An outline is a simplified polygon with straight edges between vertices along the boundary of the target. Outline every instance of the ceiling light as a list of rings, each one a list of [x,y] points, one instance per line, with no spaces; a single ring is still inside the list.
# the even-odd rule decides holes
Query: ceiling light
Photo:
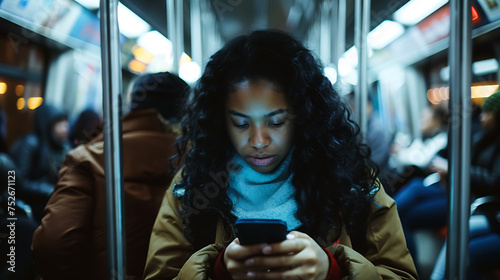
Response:
[[[493,58],[489,59],[475,62],[472,65],[473,73],[478,76],[491,73],[494,73],[498,71],[499,67],[497,59]]]
[[[134,59],[130,61],[128,65],[129,69],[134,72],[141,73],[145,71],[146,69],[146,64],[136,59]]]
[[[500,85],[483,85],[481,86],[472,86],[471,89],[471,98],[486,98],[490,96],[498,90],[499,86]]]
[[[43,100],[43,98],[41,97],[30,97],[27,102],[28,108],[32,110],[36,109],[37,108],[42,104]]]
[[[333,86],[337,81],[337,72],[335,68],[331,66],[328,66],[324,68],[324,75],[329,79]]]
[[[7,90],[7,84],[3,82],[0,82],[0,94],[4,94]]]
[[[23,98],[19,98],[16,103],[18,111],[19,110],[20,110],[24,109],[25,105],[25,99]]]
[[[405,31],[403,25],[395,21],[385,20],[368,34],[368,43],[371,48],[376,49],[382,49],[390,43],[402,35]]]
[[[418,23],[425,18],[440,8],[448,2],[448,0],[410,0],[410,1],[394,13],[393,17],[395,21],[405,25],[414,25]]]
[[[163,54],[170,54],[172,51],[172,44],[170,40],[169,40],[157,31],[150,31],[140,36],[137,42],[138,45],[150,52],[155,56]]]
[[[118,21],[120,32],[125,36],[129,38],[136,38],[143,34],[147,32],[151,29],[150,25],[130,10],[125,6],[119,2],[118,9]]]
[[[136,59],[146,64],[149,64],[155,57],[152,53],[145,49],[137,45],[135,45],[132,50],[132,52],[134,55],[135,59]]]
[[[179,77],[181,78],[188,83],[191,84],[195,83],[201,76],[201,67],[195,62],[192,61],[181,64],[179,70]]]

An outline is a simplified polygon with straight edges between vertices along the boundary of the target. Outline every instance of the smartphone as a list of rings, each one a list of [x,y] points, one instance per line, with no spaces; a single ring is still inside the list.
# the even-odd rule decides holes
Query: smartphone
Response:
[[[262,243],[266,243],[270,244],[282,241],[286,239],[287,231],[287,227],[286,222],[281,220],[275,219],[238,219],[235,223],[234,227],[236,236],[238,237],[241,245],[248,245]]]

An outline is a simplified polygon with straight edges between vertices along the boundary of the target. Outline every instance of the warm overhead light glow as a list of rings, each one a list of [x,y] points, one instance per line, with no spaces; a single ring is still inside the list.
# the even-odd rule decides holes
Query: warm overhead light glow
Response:
[[[498,85],[484,85],[480,86],[472,86],[471,89],[471,98],[487,98],[498,90],[500,86]]]
[[[7,90],[7,84],[3,82],[0,82],[0,94],[4,94]]]
[[[496,92],[500,87],[499,85],[482,85],[478,86],[471,86],[471,98],[486,98]],[[449,100],[449,87],[442,87],[440,88],[429,89],[427,92],[427,98],[432,104],[436,104],[443,100]]]
[[[17,108],[18,110],[22,110],[25,106],[25,99],[23,98],[19,98],[17,101]]]
[[[410,0],[410,1],[394,13],[393,17],[395,21],[405,25],[414,25],[416,24],[440,8],[448,2],[448,0]]]
[[[140,61],[136,59],[134,59],[130,61],[128,65],[129,69],[132,71],[140,73],[144,72],[146,68],[146,64],[145,64]]]
[[[437,89],[429,89],[427,92],[427,97],[429,101],[433,104],[435,104],[439,103],[439,101],[436,92],[435,94],[436,90]]]
[[[449,87],[441,87],[439,88],[429,89],[427,92],[427,96],[429,101],[433,104],[437,104],[444,100],[448,100],[449,98]]]
[[[151,53],[156,56],[168,54],[172,53],[172,44],[170,40],[169,40],[157,31],[150,31],[140,36],[137,41],[137,44]]]
[[[147,32],[151,29],[149,24],[139,17],[125,6],[119,2],[118,7],[118,19],[119,29],[122,34],[129,38],[136,38]]]
[[[99,4],[100,0],[74,0],[79,3],[86,8],[90,10],[93,10],[99,8]]]
[[[28,108],[32,110],[36,109],[37,108],[42,104],[43,100],[43,98],[41,97],[32,97],[28,99],[27,104]]]
[[[153,60],[155,56],[150,52],[143,48],[137,45],[136,44],[133,48],[132,52],[133,52],[135,58],[140,61],[146,64],[148,64]]]
[[[24,86],[22,85],[17,85],[15,88],[16,95],[18,96],[22,96],[24,92]]]
[[[336,69],[330,66],[326,66],[324,70],[324,75],[329,79],[333,86],[337,81],[337,73]]]
[[[180,65],[179,70],[179,77],[186,81],[186,82],[191,84],[196,82],[201,76],[201,68],[196,62],[190,61],[184,63]]]
[[[449,98],[449,87],[442,87],[440,88],[439,89],[439,95],[441,100],[448,100]]]
[[[390,43],[402,35],[405,31],[403,25],[395,21],[385,20],[368,34],[368,43],[371,48],[376,49],[382,49]]]
[[[179,61],[179,66],[182,66],[184,64],[192,61],[191,57],[185,53],[184,52],[181,56],[181,57]]]

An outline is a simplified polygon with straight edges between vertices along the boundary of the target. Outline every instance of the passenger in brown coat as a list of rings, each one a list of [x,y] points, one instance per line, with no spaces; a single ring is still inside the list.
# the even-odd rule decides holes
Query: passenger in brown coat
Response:
[[[146,258],[151,230],[166,189],[169,185],[173,175],[169,161],[170,156],[174,154],[176,134],[169,123],[176,121],[177,111],[177,100],[188,91],[188,85],[175,75],[168,73],[157,73],[141,77],[135,84],[131,94],[131,112],[123,118],[123,164],[124,186],[124,222],[126,237],[126,279],[141,279]],[[101,134],[87,144],[78,146],[68,154],[61,169],[55,189],[45,209],[41,224],[34,234],[32,248],[37,269],[44,280],[59,279],[110,279],[107,270],[106,241],[106,218],[103,135]]]

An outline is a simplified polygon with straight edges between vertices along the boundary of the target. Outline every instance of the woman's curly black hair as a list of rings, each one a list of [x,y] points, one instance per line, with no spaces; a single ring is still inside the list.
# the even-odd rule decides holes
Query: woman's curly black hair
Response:
[[[233,91],[236,84],[245,80],[254,81],[261,79],[275,83],[284,93],[294,112],[294,144],[291,167],[298,206],[297,218],[302,222],[304,231],[311,236],[322,236],[330,228],[340,228],[343,222],[351,236],[365,235],[365,224],[374,193],[377,188],[377,169],[369,157],[369,148],[360,141],[359,128],[351,119],[349,111],[339,95],[334,90],[330,81],[324,76],[321,65],[310,52],[297,40],[282,31],[265,30],[238,37],[232,40],[211,57],[200,80],[185,104],[185,115],[182,122],[183,134],[177,141],[179,156],[185,156],[183,178],[179,185],[183,188],[182,203],[186,234],[198,248],[213,242],[206,229],[213,229],[219,214],[232,224],[236,218],[231,212],[232,204],[226,193],[228,173],[228,163],[235,153],[227,132],[225,117],[226,96]],[[216,181],[218,188],[214,188]]]

